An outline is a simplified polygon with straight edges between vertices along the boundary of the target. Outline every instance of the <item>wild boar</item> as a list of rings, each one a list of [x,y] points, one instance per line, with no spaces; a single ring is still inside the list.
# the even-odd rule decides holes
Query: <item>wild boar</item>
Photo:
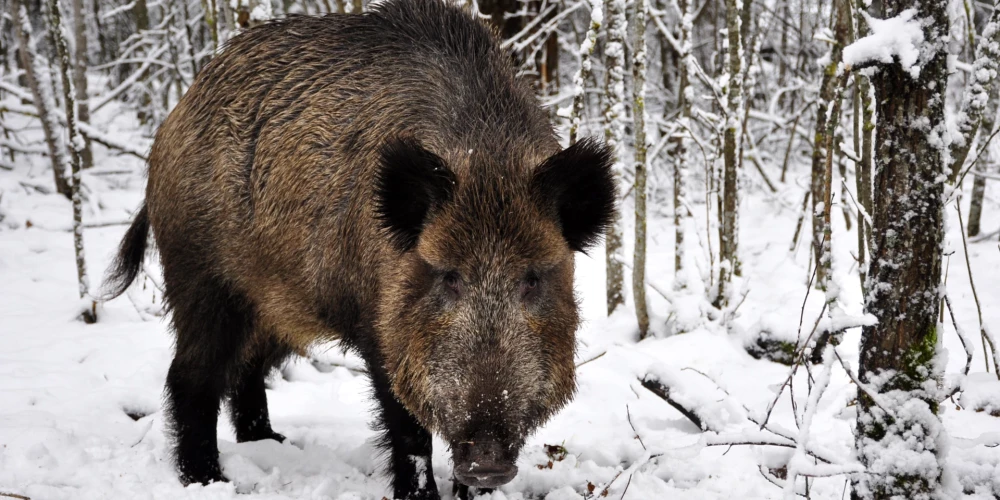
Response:
[[[287,18],[241,32],[201,73],[157,132],[149,159],[147,194],[108,274],[109,296],[121,294],[138,275],[150,230],[158,248],[177,346],[166,380],[166,413],[173,436],[176,463],[183,483],[224,481],[218,461],[216,426],[221,403],[227,399],[238,442],[284,438],[270,426],[264,383],[269,372],[292,354],[304,354],[314,343],[336,340],[365,359],[378,408],[376,418],[396,499],[439,498],[431,464],[432,431],[450,444],[456,480],[464,485],[489,488],[507,483],[517,475],[516,460],[527,436],[570,400],[575,390],[574,348],[579,313],[573,287],[574,255],[597,242],[614,214],[616,195],[609,148],[587,139],[564,150],[531,89],[517,78],[510,54],[501,49],[497,35],[466,12],[436,0],[392,0],[363,14]]]

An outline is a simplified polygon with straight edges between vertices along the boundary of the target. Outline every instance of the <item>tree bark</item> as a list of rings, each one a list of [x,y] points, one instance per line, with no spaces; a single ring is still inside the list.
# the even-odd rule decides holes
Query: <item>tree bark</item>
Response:
[[[77,127],[76,106],[71,75],[72,71],[69,53],[62,26],[60,9],[58,0],[50,0],[49,9],[49,25],[56,54],[63,88],[68,137],[68,147],[72,181],[73,230],[79,293],[81,299],[89,297],[89,278],[87,272],[84,252],[82,210],[82,197],[80,192],[82,159],[81,152],[84,147],[84,141]],[[96,300],[83,313],[83,320],[88,323],[96,323]]]
[[[83,123],[90,123],[88,88],[86,72],[88,64],[88,45],[85,19],[83,14],[84,10],[84,0],[72,0],[73,18],[73,32],[75,43],[74,51],[73,82],[75,90],[75,97],[77,108],[77,119]],[[89,168],[93,166],[93,158],[90,139],[84,139],[83,149],[80,151],[82,168]]]
[[[577,140],[585,106],[587,101],[586,90],[586,83],[592,73],[592,57],[596,43],[597,34],[600,30],[603,22],[603,11],[604,7],[603,0],[589,0],[591,8],[591,17],[590,24],[580,48],[580,66],[573,80],[573,98],[571,106],[570,118],[569,145],[575,144]]]
[[[610,0],[607,4],[607,40],[605,48],[606,59],[605,104],[604,110],[606,143],[615,150],[615,162],[613,173],[617,184],[621,186],[623,174],[623,158],[625,106],[624,98],[625,36],[627,25],[624,0]],[[623,234],[621,214],[616,211],[606,234],[606,272],[607,309],[609,316],[624,303],[624,277],[622,252]]]
[[[26,7],[22,0],[13,0],[11,3],[13,24],[20,48],[20,53],[29,85],[39,117],[52,166],[56,191],[68,198],[72,196],[69,182],[64,173],[66,152],[59,133],[61,132],[55,112],[55,98],[49,74],[49,64],[37,50],[37,40],[33,37]]]
[[[974,178],[973,188],[970,199],[969,221],[967,225],[969,237],[978,235],[981,231],[980,224],[986,185],[986,178],[977,174]],[[980,128],[984,139],[989,139],[995,127],[995,122],[1000,104],[1000,92],[994,86],[990,100],[985,110]],[[983,153],[983,157],[978,160],[974,168],[974,173],[987,173],[998,159],[991,154],[992,148],[988,147]]]
[[[738,132],[741,122],[740,115],[743,108],[742,101],[742,73],[741,8],[742,2],[738,0],[726,0],[726,18],[728,33],[728,66],[727,109],[724,133],[724,164],[722,184],[722,199],[720,216],[720,248],[718,293],[713,305],[721,309],[728,305],[733,270],[737,267],[738,235]]]
[[[640,340],[647,336],[649,328],[649,318],[645,293],[647,212],[646,207],[647,190],[646,185],[646,165],[647,145],[645,115],[646,74],[646,60],[647,56],[645,34],[647,8],[645,0],[635,0],[634,23],[636,40],[634,49],[633,72],[633,100],[635,156],[634,166],[635,172],[634,184],[635,206],[635,235],[633,265],[632,286]]]
[[[692,109],[693,90],[690,85],[692,67],[695,63],[692,51],[692,29],[693,23],[690,0],[679,0],[678,5],[681,11],[681,20],[680,43],[681,51],[678,72],[679,85],[677,93],[680,116],[677,123],[679,129],[674,132],[672,156],[674,160],[673,171],[673,220],[675,232],[674,259],[674,269],[675,273],[674,286],[675,290],[681,290],[687,286],[687,278],[685,270],[685,234],[687,223],[687,211],[684,203],[686,202],[687,148],[686,140],[690,133]]]
[[[994,0],[994,9],[986,25],[976,48],[976,59],[973,65],[973,71],[963,97],[963,102],[957,125],[958,136],[951,146],[951,154],[952,162],[950,176],[952,183],[958,179],[983,119],[986,106],[1000,68],[1000,0]]]
[[[814,261],[817,265],[816,284],[818,288],[825,290],[831,263],[827,261],[829,241],[826,213],[830,203],[826,196],[826,161],[828,154],[828,147],[832,146],[832,134],[837,124],[830,119],[835,97],[839,96],[837,70],[842,58],[844,43],[848,37],[850,9],[842,0],[835,4],[835,41],[831,48],[829,62],[825,67],[819,92],[813,145],[811,179],[810,187],[812,192],[812,245]]]
[[[945,439],[938,415],[940,368],[934,361],[938,339],[937,321],[942,267],[944,176],[947,147],[932,138],[946,136],[944,97],[947,81],[947,39],[949,27],[947,3],[936,0],[883,0],[881,18],[892,18],[906,9],[916,8],[916,18],[922,21],[925,42],[920,45],[920,78],[914,78],[897,63],[881,66],[873,78],[878,116],[873,233],[867,308],[879,321],[876,325],[863,327],[858,377],[869,389],[859,392],[856,437],[857,454],[869,472],[854,479],[852,499],[908,498],[912,500],[929,499],[942,488],[943,451],[938,445]]]

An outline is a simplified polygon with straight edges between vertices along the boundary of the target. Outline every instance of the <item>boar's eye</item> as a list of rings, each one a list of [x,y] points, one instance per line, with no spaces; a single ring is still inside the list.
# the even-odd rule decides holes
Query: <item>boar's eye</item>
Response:
[[[443,282],[448,292],[454,298],[461,297],[463,285],[461,277],[457,271],[449,271],[444,274],[443,278]]]
[[[531,271],[522,281],[520,287],[520,291],[522,299],[529,299],[534,297],[537,293],[540,281],[538,275]]]

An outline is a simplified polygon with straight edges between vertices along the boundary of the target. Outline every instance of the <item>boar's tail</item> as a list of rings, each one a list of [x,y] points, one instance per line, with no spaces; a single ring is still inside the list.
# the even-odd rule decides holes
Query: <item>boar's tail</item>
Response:
[[[120,244],[118,252],[106,274],[104,285],[104,300],[109,300],[122,294],[135,280],[141,267],[147,245],[147,237],[149,230],[149,223],[148,210],[144,202],[126,233]]]

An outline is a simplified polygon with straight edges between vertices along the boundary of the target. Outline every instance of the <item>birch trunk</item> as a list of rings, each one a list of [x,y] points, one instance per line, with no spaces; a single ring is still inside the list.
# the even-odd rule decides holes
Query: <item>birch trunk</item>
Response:
[[[687,211],[684,205],[686,201],[687,147],[686,141],[690,133],[692,109],[693,90],[689,84],[695,62],[693,58],[691,37],[693,24],[693,16],[691,10],[691,0],[680,0],[678,5],[681,16],[679,81],[678,96],[680,116],[675,134],[672,155],[674,160],[673,177],[673,211],[675,235],[674,256],[674,267],[675,273],[674,288],[679,291],[687,286],[687,278],[684,267],[685,255],[685,234],[687,223]]]
[[[84,141],[78,130],[72,78],[71,77],[72,69],[66,41],[62,26],[61,14],[58,0],[50,0],[49,9],[49,25],[56,54],[63,88],[68,138],[68,147],[72,181],[73,230],[79,293],[81,299],[89,299],[89,278],[87,272],[84,251],[82,211],[82,197],[80,192],[82,159],[81,152],[84,148]],[[96,323],[96,302],[91,302],[91,306],[83,312],[83,320],[88,323]]]
[[[602,26],[604,5],[602,0],[589,0],[591,8],[591,21],[584,40],[581,44],[579,52],[580,58],[580,66],[573,80],[573,97],[570,114],[569,145],[575,144],[577,140],[584,110],[587,99],[585,87],[586,83],[592,72],[592,56],[596,43],[597,34]]]
[[[37,40],[33,35],[26,7],[22,0],[12,0],[11,5],[14,30],[19,42],[22,62],[42,128],[53,171],[54,181],[57,192],[69,198],[72,196],[69,182],[65,174],[66,154],[60,134],[60,128],[55,111],[55,97],[51,82],[48,63],[37,49]]]
[[[86,30],[86,20],[84,16],[84,0],[72,0],[74,48],[73,80],[77,110],[77,119],[83,123],[90,123],[88,88],[86,72],[88,64],[88,44]],[[82,168],[89,168],[93,166],[93,158],[90,139],[84,139],[83,149],[80,151]]]
[[[613,173],[617,184],[621,186],[623,173],[623,158],[625,106],[624,100],[625,36],[627,25],[624,0],[610,0],[607,4],[607,40],[605,48],[606,59],[605,106],[604,110],[605,128],[605,142],[615,150],[615,163]],[[616,210],[606,235],[606,271],[607,310],[609,315],[624,303],[624,279],[622,251],[623,233],[621,214]]]

